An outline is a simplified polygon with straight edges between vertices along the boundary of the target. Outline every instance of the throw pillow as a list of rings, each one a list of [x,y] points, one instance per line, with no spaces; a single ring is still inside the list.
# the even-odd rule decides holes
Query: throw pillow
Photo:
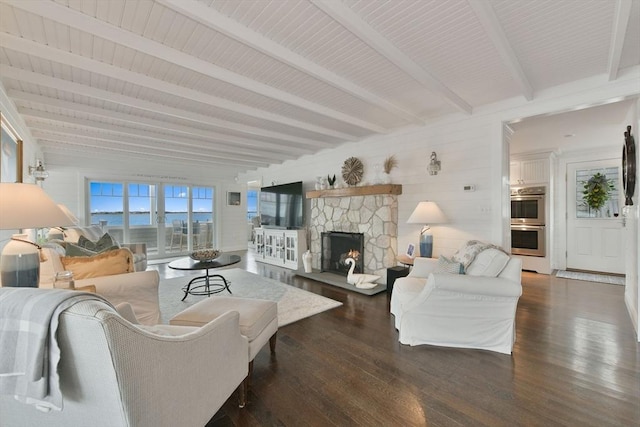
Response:
[[[136,316],[130,303],[126,302],[122,302],[114,307],[119,315],[131,323],[136,324],[140,324]]]
[[[465,270],[474,260],[478,253],[490,246],[491,245],[475,240],[470,240],[463,246],[453,255],[452,259],[462,264]]]
[[[474,261],[470,264],[466,270],[466,274],[472,276],[480,276],[497,277],[504,268],[510,259],[508,255],[502,251],[494,248],[489,248],[479,253],[476,257]]]
[[[66,248],[65,252],[65,256],[69,257],[90,256],[96,255],[96,252],[86,248],[82,246],[68,242],[65,246]]]
[[[95,243],[90,240],[84,236],[80,235],[76,244],[77,246],[94,251],[95,251]]]
[[[74,279],[83,279],[134,272],[133,256],[130,250],[126,248],[117,249],[92,256],[74,257],[62,257],[61,261],[65,270],[73,271]]]
[[[462,264],[451,259],[441,255],[438,260],[438,264],[433,272],[437,273],[462,274],[464,270]]]
[[[77,244],[82,247],[98,253],[107,250],[120,247],[118,243],[109,233],[105,233],[101,238],[94,242],[83,236],[80,236]]]

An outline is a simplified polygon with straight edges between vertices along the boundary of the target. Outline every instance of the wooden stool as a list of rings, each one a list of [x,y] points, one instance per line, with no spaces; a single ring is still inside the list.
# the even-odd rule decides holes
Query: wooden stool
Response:
[[[229,311],[237,311],[239,315],[239,325],[241,334],[247,338],[249,351],[249,361],[248,374],[240,389],[240,407],[244,407],[247,399],[253,367],[253,360],[262,347],[269,341],[271,354],[275,352],[276,336],[278,328],[277,309],[277,303],[272,301],[232,297],[217,296],[207,298],[182,311],[169,320],[169,325],[194,326],[202,326],[217,317]]]

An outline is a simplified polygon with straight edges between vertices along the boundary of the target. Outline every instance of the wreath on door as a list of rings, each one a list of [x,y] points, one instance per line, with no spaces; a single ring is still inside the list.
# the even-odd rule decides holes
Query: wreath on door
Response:
[[[597,173],[584,183],[583,197],[588,206],[594,210],[598,210],[602,208],[610,197],[610,192],[615,189],[614,183],[601,173]]]

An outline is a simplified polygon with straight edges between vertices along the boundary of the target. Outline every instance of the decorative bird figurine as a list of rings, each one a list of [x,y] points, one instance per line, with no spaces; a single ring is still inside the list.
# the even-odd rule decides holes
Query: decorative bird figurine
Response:
[[[346,264],[350,264],[350,268],[347,277],[347,282],[361,289],[369,289],[373,288],[378,285],[374,282],[382,276],[367,274],[354,274],[355,262],[354,258],[348,258],[344,260]]]

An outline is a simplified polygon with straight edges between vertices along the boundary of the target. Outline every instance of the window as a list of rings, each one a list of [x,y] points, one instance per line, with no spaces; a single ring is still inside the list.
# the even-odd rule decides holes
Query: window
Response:
[[[180,247],[180,251],[214,246],[215,240],[214,215],[214,203],[215,189],[211,187],[192,187],[184,185],[136,182],[107,182],[89,181],[88,210],[90,214],[90,224],[100,224],[103,230],[122,242],[146,243],[148,253],[160,256],[170,251],[172,247],[174,222],[178,224],[179,230],[188,237]]]
[[[620,183],[619,176],[620,172],[618,167],[607,167],[609,168],[587,169],[578,169],[576,172],[576,218],[593,218],[600,217],[605,218],[618,217],[620,212],[619,207]],[[607,181],[614,185],[614,189],[609,192],[609,196],[603,207],[598,210],[592,209],[585,200],[583,192],[585,188],[585,184],[597,174],[600,174],[606,177]]]
[[[214,193],[213,188],[207,187],[194,187],[192,190],[192,204],[193,220],[200,222],[213,222],[213,201]]]
[[[164,187],[165,203],[165,209],[166,223],[171,224],[175,220],[179,220],[186,223],[188,219],[188,194],[186,186],[180,186],[168,185]]]
[[[113,225],[123,225],[123,213],[124,207],[123,195],[124,185],[121,183],[97,182],[90,182],[90,224]]]
[[[250,221],[255,217],[258,216],[258,190],[247,190],[247,220]]]
[[[128,184],[129,210],[129,226],[147,225],[151,225],[155,223],[156,202],[156,186],[147,184]]]

